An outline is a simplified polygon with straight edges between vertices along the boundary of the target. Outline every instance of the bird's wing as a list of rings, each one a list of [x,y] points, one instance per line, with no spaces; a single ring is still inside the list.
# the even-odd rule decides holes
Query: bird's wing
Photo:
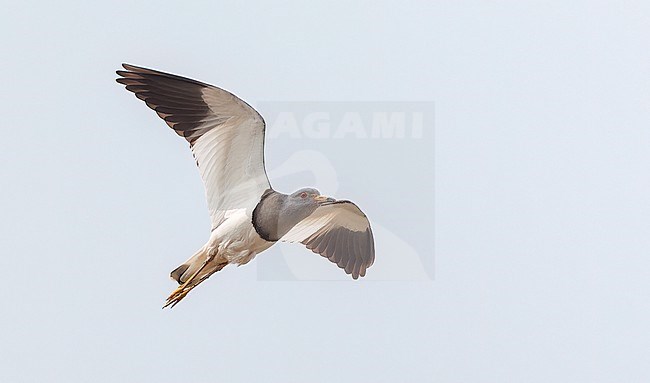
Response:
[[[287,242],[299,242],[303,244],[309,249],[325,257],[356,279],[360,276],[365,276],[366,269],[373,264],[375,256],[374,240],[370,224],[365,214],[353,202],[341,200],[322,204],[310,215],[298,223],[279,240]]]
[[[116,71],[122,77],[117,80],[155,111],[176,133],[188,141],[200,171],[205,188],[213,229],[221,223],[229,210],[254,207],[265,190],[270,188],[264,165],[264,145],[265,123],[262,117],[251,106],[227,91],[198,81],[170,74],[126,64],[122,64],[125,70]]]

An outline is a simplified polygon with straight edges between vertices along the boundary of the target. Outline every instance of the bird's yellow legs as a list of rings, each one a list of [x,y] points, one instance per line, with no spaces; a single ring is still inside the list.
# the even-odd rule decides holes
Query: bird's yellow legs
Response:
[[[193,288],[197,286],[215,272],[220,270],[228,263],[224,263],[217,265],[217,267],[213,272],[203,275],[200,279],[196,280],[197,276],[201,273],[210,262],[215,258],[216,252],[215,253],[209,254],[207,258],[203,263],[200,268],[191,275],[185,282],[181,284],[169,295],[163,308],[165,308],[171,305],[172,308],[186,296]]]

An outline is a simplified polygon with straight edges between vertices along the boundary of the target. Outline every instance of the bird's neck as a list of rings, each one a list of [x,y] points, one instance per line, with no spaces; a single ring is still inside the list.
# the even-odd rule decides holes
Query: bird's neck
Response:
[[[280,222],[280,213],[286,203],[288,196],[282,193],[277,192],[272,189],[268,189],[262,196],[260,201],[252,212],[252,223],[256,231],[264,240],[271,241],[278,241],[292,226],[287,228],[286,225]]]

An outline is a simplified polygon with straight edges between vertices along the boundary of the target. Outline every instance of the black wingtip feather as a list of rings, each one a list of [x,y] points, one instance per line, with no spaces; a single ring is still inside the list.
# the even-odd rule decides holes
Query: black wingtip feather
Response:
[[[196,80],[189,78],[160,71],[148,68],[138,66],[126,63],[122,63],[122,67],[127,71],[118,71],[118,74],[125,77],[130,75],[151,76],[156,76],[194,84],[203,87],[213,87],[212,85]]]

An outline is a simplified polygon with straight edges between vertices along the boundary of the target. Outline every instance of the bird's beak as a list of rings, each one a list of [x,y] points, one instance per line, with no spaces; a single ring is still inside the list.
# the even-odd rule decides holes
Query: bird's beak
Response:
[[[334,200],[333,198],[321,195],[319,195],[315,197],[314,196],[314,200],[320,203],[329,202],[335,202],[335,198]]]

